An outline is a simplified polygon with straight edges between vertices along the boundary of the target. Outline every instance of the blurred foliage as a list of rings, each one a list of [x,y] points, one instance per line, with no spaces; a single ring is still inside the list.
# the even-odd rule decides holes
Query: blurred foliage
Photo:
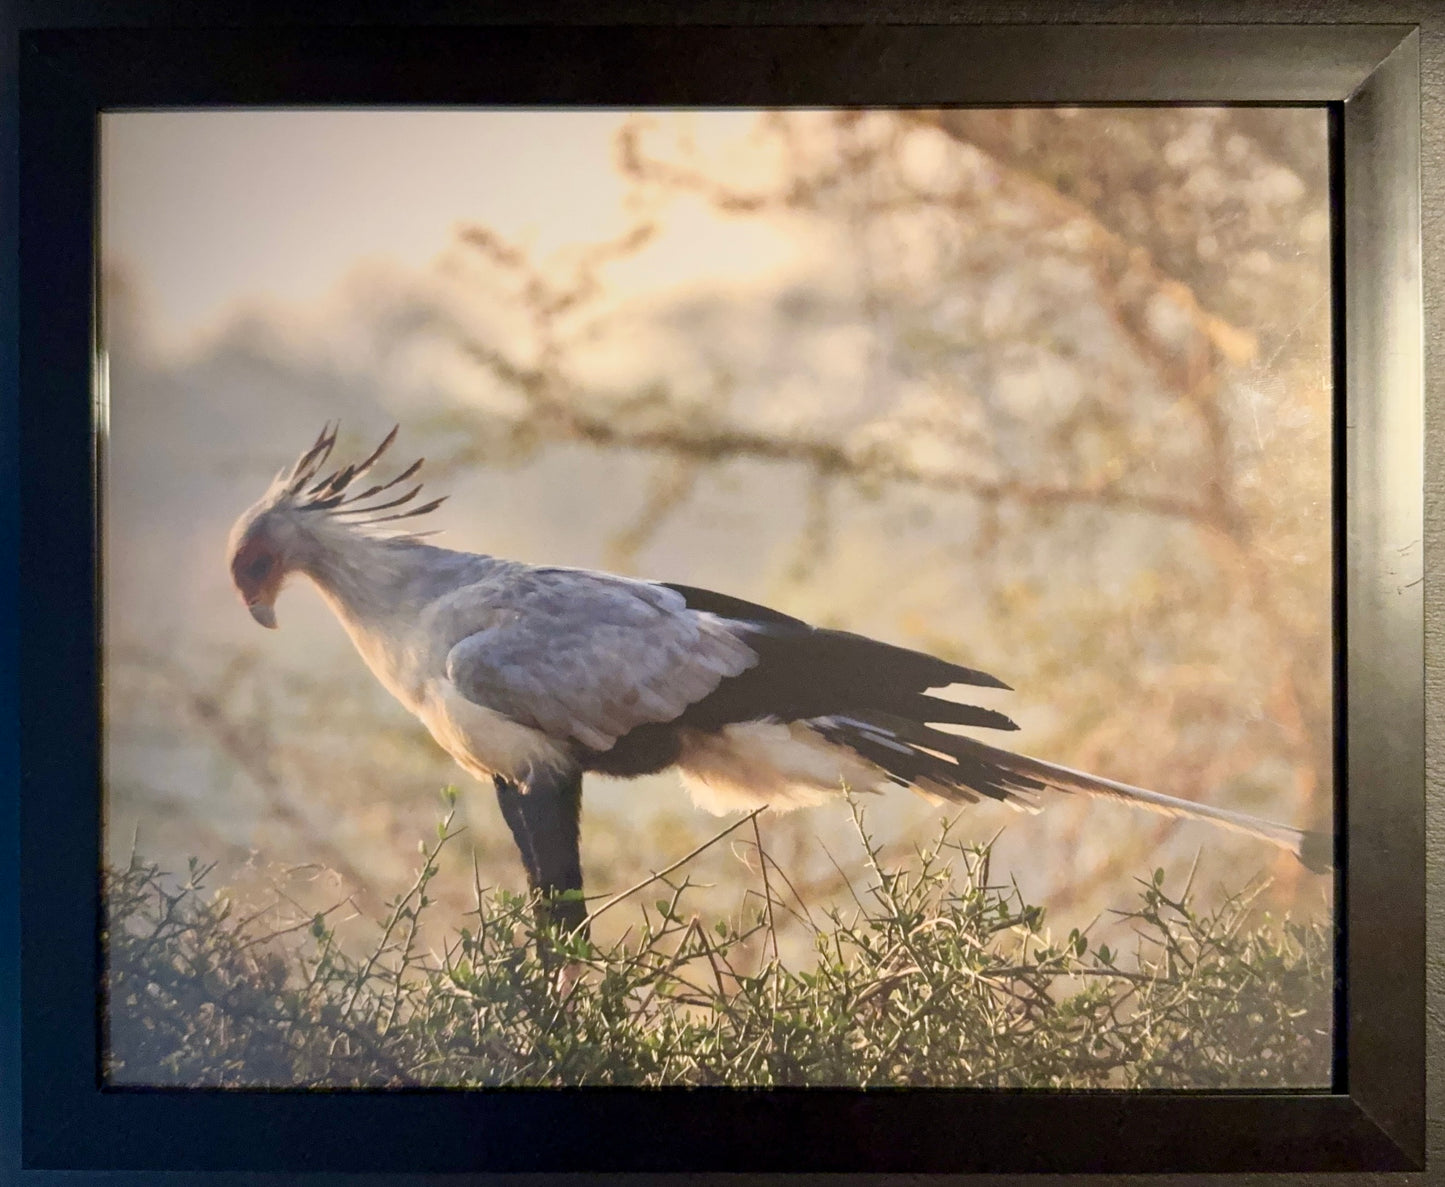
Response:
[[[762,898],[733,917],[706,922],[686,906],[692,883],[686,864],[632,889],[645,899],[627,936],[607,946],[536,930],[530,903],[514,894],[477,891],[465,926],[428,954],[415,941],[441,850],[455,834],[448,814],[410,887],[376,924],[370,953],[354,958],[336,943],[329,911],[283,923],[236,915],[227,899],[205,892],[207,869],[194,862],[180,886],[142,860],[108,873],[109,1080],[119,1084],[241,1086],[909,1085],[1033,1088],[1247,1088],[1328,1084],[1331,1053],[1331,949],[1324,927],[1258,919],[1245,892],[1202,914],[1191,905],[1189,886],[1168,892],[1162,869],[1143,882],[1129,919],[1138,940],[1133,962],[1074,929],[1062,941],[1049,935],[1043,909],[1025,903],[1015,887],[992,882],[988,848],[959,844],[945,828],[904,866],[886,866],[857,814],[859,859],[873,871],[866,892],[850,907],[817,915],[782,888],[790,884],[763,849]],[[815,947],[810,965],[791,970],[776,957],[775,918],[800,911]],[[755,934],[772,939],[753,960],[746,941]]]
[[[1118,778],[1318,825],[1332,815],[1329,254],[1324,120],[1318,111],[1186,109],[771,113],[760,117],[745,150],[700,147],[689,126],[637,116],[618,134],[618,167],[635,183],[638,220],[629,233],[550,268],[477,226],[462,234],[479,259],[472,284],[516,296],[506,334],[454,327],[485,381],[521,399],[505,410],[466,418],[466,441],[451,454],[454,466],[509,465],[570,443],[653,458],[653,482],[635,521],[613,537],[613,556],[634,565],[689,501],[727,505],[719,476],[748,463],[747,482],[784,467],[807,476],[796,553],[763,595],[815,620],[876,631],[999,673],[1022,692],[1030,744]],[[687,314],[695,358],[658,367],[651,381],[612,389],[593,380],[591,343],[635,333],[639,311],[606,297],[605,270],[644,250],[680,203],[701,200],[722,219],[779,223],[833,247],[839,265],[816,283],[784,289],[765,312],[791,364],[751,359],[719,346],[741,314],[696,301]],[[869,589],[879,553],[853,560],[873,505],[888,504],[919,518],[953,518],[955,530],[904,532],[935,543],[915,552],[893,535],[886,590]],[[857,330],[859,375],[821,406],[799,398],[799,379],[816,385],[843,328]],[[1165,824],[1123,859],[1134,864],[1174,827]],[[1066,850],[1078,838],[1078,820],[1059,823]],[[1297,874],[1284,862],[1275,869],[1288,888]]]

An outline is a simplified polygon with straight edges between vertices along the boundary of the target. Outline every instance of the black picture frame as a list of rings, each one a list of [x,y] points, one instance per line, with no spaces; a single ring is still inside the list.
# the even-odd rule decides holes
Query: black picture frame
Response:
[[[18,950],[7,1000],[20,1023],[4,1069],[20,1172],[347,1172],[427,1174],[465,1172],[1309,1172],[1419,1169],[1425,1162],[1425,852],[1420,31],[1403,25],[999,24],[829,22],[773,23],[746,13],[676,24],[646,8],[620,24],[532,23],[523,11],[489,24],[442,6],[301,24],[233,13],[205,24],[155,8],[128,20],[96,3],[21,11],[13,76],[19,152],[16,384],[5,385],[0,437],[19,446],[3,460],[12,493],[2,552],[18,560],[15,589],[17,734],[6,754],[5,841],[18,875]],[[1338,744],[1346,794],[1340,798],[1338,1060],[1334,1090],[1322,1093],[1011,1093],[977,1090],[544,1090],[322,1093],[101,1089],[98,1012],[99,660],[93,395],[97,117],[101,109],[244,104],[912,105],[1141,103],[1322,103],[1332,111],[1336,192]]]

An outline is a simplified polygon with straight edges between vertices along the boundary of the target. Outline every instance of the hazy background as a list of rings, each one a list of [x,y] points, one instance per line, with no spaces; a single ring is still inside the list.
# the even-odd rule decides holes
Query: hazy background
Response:
[[[305,911],[351,894],[363,922],[412,881],[419,839],[434,836],[441,785],[458,784],[469,825],[434,887],[453,922],[471,898],[470,845],[485,883],[523,887],[522,870],[490,790],[472,783],[378,687],[313,591],[299,581],[278,601],[279,633],[256,628],[230,588],[224,553],[229,525],[330,418],[343,422],[338,459],[364,451],[399,421],[398,465],[424,454],[443,545],[706,586],[985,668],[1018,691],[980,696],[1024,726],[1004,744],[1118,779],[1295,823],[1321,825],[1331,814],[1329,514],[1329,222],[1322,110],[1162,109],[917,112],[236,112],[107,114],[103,119],[104,341],[110,377],[106,560],[107,854],[218,862],[212,883],[258,901],[280,888]],[[1327,912],[1329,884],[1248,839],[1103,803],[1055,797],[1037,818],[986,804],[964,815],[963,834],[997,840],[995,866],[1064,929],[1100,918],[1092,934],[1119,943],[1109,909],[1133,905],[1133,879],[1160,865],[1179,878],[1197,854],[1203,895],[1271,874],[1270,908]],[[666,864],[720,828],[669,775],[631,782],[589,779],[582,856],[591,892],[613,891]],[[809,904],[848,901],[843,876],[868,879],[842,803],[763,819],[763,838]],[[900,856],[936,828],[942,812],[903,791],[865,803],[878,839]],[[756,878],[743,842],[706,855],[700,910],[736,911]]]

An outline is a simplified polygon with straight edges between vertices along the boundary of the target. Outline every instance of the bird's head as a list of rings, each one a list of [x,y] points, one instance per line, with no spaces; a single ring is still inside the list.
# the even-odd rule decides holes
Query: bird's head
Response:
[[[378,526],[428,513],[444,500],[440,499],[383,515],[412,501],[422,488],[419,483],[400,495],[375,502],[375,497],[390,491],[415,475],[425,459],[419,459],[391,480],[353,493],[355,481],[370,470],[396,439],[399,426],[392,429],[373,452],[364,459],[317,478],[335,446],[339,424],[325,426],[314,443],[289,468],[281,470],[260,499],[238,518],[231,532],[228,547],[229,570],[237,592],[256,622],[270,629],[277,627],[274,603],[288,575],[314,563],[338,534],[378,536]],[[406,532],[407,538],[428,534]]]

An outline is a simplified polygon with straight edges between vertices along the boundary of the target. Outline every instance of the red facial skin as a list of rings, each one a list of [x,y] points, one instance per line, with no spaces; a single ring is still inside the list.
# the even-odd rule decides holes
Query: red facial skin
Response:
[[[275,551],[266,540],[253,539],[245,542],[236,552],[231,565],[233,580],[243,601],[257,622],[271,629],[275,629],[274,604],[284,576],[284,567]]]

